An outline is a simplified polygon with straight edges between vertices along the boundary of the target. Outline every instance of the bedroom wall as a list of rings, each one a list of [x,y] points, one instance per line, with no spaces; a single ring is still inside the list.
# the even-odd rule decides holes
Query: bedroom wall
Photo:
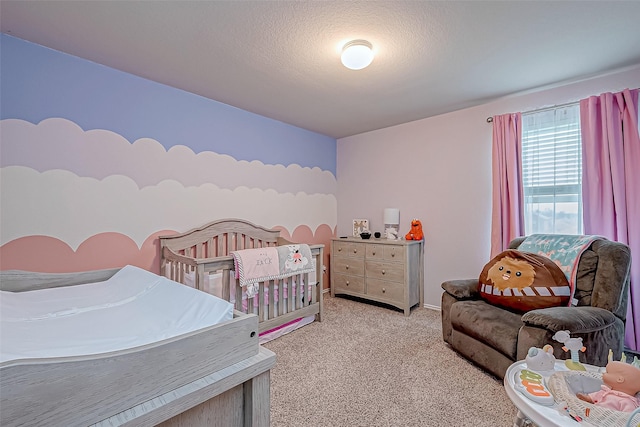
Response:
[[[182,232],[217,219],[242,218],[263,226],[281,229],[283,236],[299,242],[329,244],[337,223],[336,139],[283,123],[9,36],[1,36],[0,178],[0,268],[60,272],[109,268],[132,264],[157,272],[159,268],[158,235]]]
[[[441,283],[446,280],[477,277],[490,255],[491,185],[491,149],[492,125],[486,122],[487,117],[511,112],[526,111],[571,102],[600,93],[638,87],[640,83],[640,65],[617,72],[570,84],[510,96],[480,106],[337,140],[338,212],[337,235],[351,234],[352,220],[356,218],[367,218],[373,231],[383,229],[383,210],[387,207],[400,208],[402,235],[407,232],[412,218],[421,218],[425,233],[425,305],[434,308],[440,307]]]

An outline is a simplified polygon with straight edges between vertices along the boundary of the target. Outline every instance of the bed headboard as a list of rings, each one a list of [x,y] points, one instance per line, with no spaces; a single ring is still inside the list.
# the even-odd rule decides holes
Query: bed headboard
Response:
[[[165,247],[177,254],[200,259],[229,256],[231,252],[237,250],[279,245],[289,243],[284,239],[280,238],[280,232],[276,230],[271,230],[254,224],[248,221],[239,219],[221,219],[183,233],[167,236],[160,236],[160,246],[163,253]]]
[[[279,246],[294,243],[281,237],[279,231],[266,228],[241,219],[221,219],[182,233],[159,237],[161,262],[160,268],[161,274],[173,280],[184,283],[185,274],[196,272],[196,289],[202,289],[205,271],[209,272],[227,269],[233,269],[233,259],[231,252],[244,249]],[[310,246],[317,267],[316,278],[317,282],[322,282],[323,243]]]

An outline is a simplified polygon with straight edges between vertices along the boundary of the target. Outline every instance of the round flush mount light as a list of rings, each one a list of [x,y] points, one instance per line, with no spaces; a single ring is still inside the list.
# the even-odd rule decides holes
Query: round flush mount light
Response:
[[[374,55],[371,43],[365,40],[354,40],[345,44],[342,51],[341,60],[343,65],[348,68],[354,70],[360,70],[370,65],[373,60]]]

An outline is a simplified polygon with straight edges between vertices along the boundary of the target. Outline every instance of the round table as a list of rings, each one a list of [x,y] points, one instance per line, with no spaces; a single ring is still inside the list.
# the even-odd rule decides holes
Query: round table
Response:
[[[586,420],[581,422],[577,422],[567,415],[561,414],[558,410],[556,406],[546,406],[538,403],[530,399],[516,389],[516,383],[515,379],[522,369],[527,369],[527,365],[525,361],[520,361],[511,365],[506,372],[504,379],[505,390],[507,395],[519,411],[514,425],[526,425],[526,420],[529,420],[536,425],[540,427],[554,427],[561,426],[576,427],[580,426],[585,427],[595,427]],[[562,360],[555,363],[555,371],[546,372],[537,372],[544,377],[545,381],[553,372],[562,371],[569,371]],[[604,368],[583,364],[588,371],[599,372]]]

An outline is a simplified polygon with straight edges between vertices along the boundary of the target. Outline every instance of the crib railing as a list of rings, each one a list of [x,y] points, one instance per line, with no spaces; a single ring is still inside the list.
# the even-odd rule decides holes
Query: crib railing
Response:
[[[162,273],[170,279],[184,284],[186,276],[190,274],[195,275],[195,288],[204,291],[208,291],[205,287],[205,276],[214,273],[222,273],[222,298],[228,301],[232,301],[231,292],[235,293],[235,307],[238,311],[249,314],[257,314],[259,321],[259,332],[267,331],[299,318],[316,314],[318,322],[322,320],[323,291],[322,286],[322,265],[324,245],[311,245],[310,249],[315,262],[316,268],[314,273],[306,273],[282,279],[259,282],[259,289],[256,298],[246,298],[246,291],[240,285],[238,279],[232,280],[234,273],[234,264],[232,256],[227,256],[204,258],[196,258],[192,256],[198,253],[197,243],[177,253],[165,245],[162,249]],[[231,281],[236,283],[233,291],[228,285]]]

